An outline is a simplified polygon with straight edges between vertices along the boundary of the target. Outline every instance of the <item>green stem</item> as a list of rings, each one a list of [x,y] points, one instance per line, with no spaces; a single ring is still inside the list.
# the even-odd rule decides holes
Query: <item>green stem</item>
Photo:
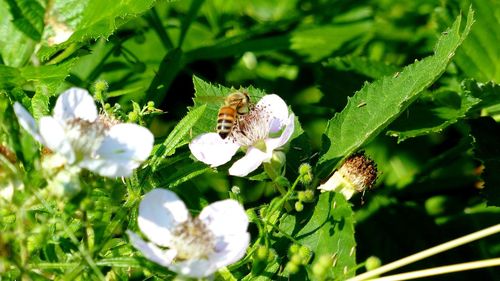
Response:
[[[79,47],[76,43],[73,43],[70,45],[62,52],[54,58],[45,64],[48,65],[56,64],[62,61],[72,55]]]
[[[204,0],[192,0],[189,10],[187,14],[184,18],[186,20],[182,21],[181,30],[179,37],[178,44],[179,49],[181,47],[186,36],[188,30],[191,25],[191,24],[195,19],[198,12],[201,6],[204,2]]]
[[[274,224],[272,224],[268,222],[265,223],[270,226],[274,229],[278,231],[280,234],[287,238],[291,241],[297,244],[302,245],[301,243],[294,238],[288,234],[286,233]]]
[[[161,41],[164,47],[168,50],[173,48],[173,44],[161,21],[161,20],[155,7],[153,7],[150,11],[149,15],[147,19],[150,24],[154,29]]]
[[[218,272],[219,276],[223,279],[221,280],[230,281],[237,281],[237,280],[227,268],[228,267],[224,267],[218,270]]]
[[[295,188],[299,181],[299,177],[297,177],[297,178],[290,189],[286,192],[286,194],[281,197],[277,204],[271,206],[269,206],[273,208],[269,210],[266,215],[265,220],[267,222],[277,210],[281,210],[284,205],[292,194]]]

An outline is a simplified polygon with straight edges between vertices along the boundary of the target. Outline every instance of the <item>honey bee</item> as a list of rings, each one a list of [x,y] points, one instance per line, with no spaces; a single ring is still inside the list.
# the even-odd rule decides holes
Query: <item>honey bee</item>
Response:
[[[239,118],[249,112],[251,107],[250,100],[248,94],[241,92],[233,92],[226,97],[224,104],[219,110],[217,120],[217,132],[222,139],[224,139],[230,134],[233,129],[238,123],[240,119]]]

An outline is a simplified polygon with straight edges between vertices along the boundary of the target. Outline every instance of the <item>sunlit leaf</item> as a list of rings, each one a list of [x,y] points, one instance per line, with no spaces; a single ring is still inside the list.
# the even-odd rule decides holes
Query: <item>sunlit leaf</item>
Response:
[[[498,27],[500,23],[498,4],[495,0],[473,0],[471,1],[462,1],[462,9],[466,9],[467,5],[472,5],[476,13],[476,17],[474,27],[467,39],[463,42],[462,46],[457,52],[455,61],[460,68],[469,76],[481,82],[493,81],[500,84],[500,52],[497,50],[500,45],[500,30]]]
[[[69,1],[61,0],[55,0],[46,12],[46,19],[47,25],[43,35],[44,46],[39,52],[39,56],[44,60],[61,48],[68,46],[70,44],[84,42],[91,39],[96,39],[102,37],[106,38],[110,35],[121,25],[149,9],[155,2],[154,0],[140,1],[111,1],[91,0],[79,1],[73,0]],[[61,46],[56,47],[54,46],[61,44]]]
[[[23,65],[27,61],[34,50],[35,46],[35,41],[18,29],[14,23],[12,16],[9,11],[9,8],[6,2],[0,1],[0,23],[0,54],[6,66],[18,67]]]
[[[314,253],[314,262],[324,255],[332,258],[332,266],[328,272],[328,277],[342,280],[354,276],[356,263],[356,243],[354,237],[354,224],[353,213],[348,202],[340,193],[327,192],[320,195],[318,201],[310,212],[305,211],[296,215],[286,214],[281,220],[280,229],[293,237],[301,244],[309,247]]]
[[[155,156],[152,161],[153,169],[157,167],[160,159],[165,157],[170,156],[174,153],[177,146],[182,140],[191,130],[192,128],[204,114],[207,105],[202,105],[191,110],[173,129],[165,140],[160,146],[155,154]]]
[[[405,110],[419,95],[423,90],[431,85],[445,70],[455,51],[468,34],[473,22],[473,12],[471,8],[468,15],[466,26],[463,32],[459,31],[461,20],[461,15],[457,19],[451,29],[442,35],[436,46],[434,55],[412,64],[406,67],[397,75],[385,77],[365,86],[351,98],[342,112],[336,114],[329,122],[323,139],[324,143],[324,150],[319,162],[319,176],[325,176],[330,173],[343,158],[354,152],[377,135]]]
[[[10,13],[13,18],[12,21],[14,25],[26,35],[32,39],[36,41],[40,41],[44,25],[44,14],[45,10],[38,1],[20,0],[6,0],[10,8]]]

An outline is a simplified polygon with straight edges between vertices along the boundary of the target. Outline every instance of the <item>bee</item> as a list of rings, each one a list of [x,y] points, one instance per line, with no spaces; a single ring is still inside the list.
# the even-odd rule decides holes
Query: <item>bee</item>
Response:
[[[240,117],[247,114],[250,110],[251,106],[249,97],[247,93],[237,91],[230,94],[225,98],[224,105],[220,107],[218,114],[217,121],[217,132],[222,139],[226,139],[233,129],[240,121]]]

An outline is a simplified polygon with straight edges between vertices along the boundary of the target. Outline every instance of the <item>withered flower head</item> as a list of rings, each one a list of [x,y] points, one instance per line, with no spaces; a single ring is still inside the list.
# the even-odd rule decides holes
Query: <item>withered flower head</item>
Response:
[[[342,193],[349,200],[355,192],[363,192],[368,189],[372,188],[377,178],[377,169],[374,161],[366,156],[362,151],[349,157],[343,164],[328,180],[328,181],[318,187],[322,192],[329,191],[334,191]]]

